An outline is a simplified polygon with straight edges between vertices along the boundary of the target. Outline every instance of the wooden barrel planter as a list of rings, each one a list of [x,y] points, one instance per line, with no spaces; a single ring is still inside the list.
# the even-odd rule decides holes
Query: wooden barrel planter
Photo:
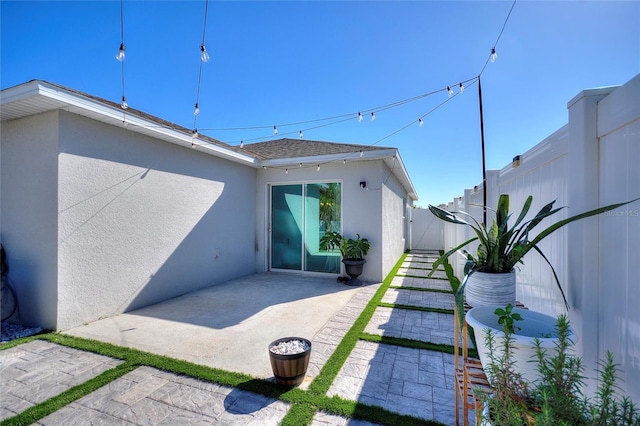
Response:
[[[285,337],[274,341],[269,344],[269,352],[270,360],[276,383],[287,386],[297,386],[303,382],[309,362],[311,351],[311,342],[306,339],[298,337]],[[308,349],[298,353],[285,354],[273,353],[272,348],[277,346],[284,342],[288,342],[295,340],[303,342]]]

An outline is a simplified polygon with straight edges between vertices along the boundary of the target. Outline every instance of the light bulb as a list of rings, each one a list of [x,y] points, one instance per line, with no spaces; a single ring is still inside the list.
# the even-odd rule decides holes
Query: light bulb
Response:
[[[346,164],[346,159],[343,159],[343,164]]]
[[[125,43],[121,43],[117,54],[116,57],[117,60],[122,62],[125,58],[125,52],[126,48],[124,44]]]
[[[317,171],[320,171],[320,166],[318,163],[317,167]]]
[[[125,96],[123,96],[122,99],[121,108],[125,110],[129,107]]]
[[[299,163],[299,168],[302,168],[302,163]]]
[[[419,127],[422,127],[424,123],[422,119],[420,118],[418,119]]]
[[[198,133],[197,129],[194,129],[192,132],[192,139],[195,139],[199,137],[199,133]]]
[[[286,168],[285,171],[286,174],[288,174],[288,168]]]
[[[363,150],[360,150],[359,156],[362,157],[363,157]]]
[[[359,111],[358,114],[358,121],[361,122],[363,121],[363,117],[361,113]]]
[[[371,121],[374,121],[376,118],[375,114],[373,111],[371,114]]]
[[[491,51],[490,61],[493,63],[494,62],[497,60],[497,54],[495,48],[492,48]]]
[[[301,129],[299,132],[299,138],[302,139],[303,137],[303,132]]]
[[[196,103],[195,106],[194,110],[194,114],[195,116],[199,115],[200,111],[198,103]]]
[[[240,148],[243,148],[244,146],[244,141],[242,140],[241,139]]]
[[[195,143],[192,139],[191,148],[194,149],[195,149],[196,145],[195,147]]]
[[[263,164],[262,169],[266,170],[266,165],[265,167]]]
[[[273,134],[276,135],[278,134],[278,130],[276,125],[274,125],[273,130]]]
[[[453,94],[454,93],[452,89],[448,86],[447,87],[448,96],[451,97]]]
[[[201,61],[206,63],[207,62],[210,60],[210,57],[206,50],[206,48],[204,44],[203,43],[200,47],[201,53]]]
[[[463,84],[461,82],[459,85],[459,89],[460,93],[463,93],[465,88]]]

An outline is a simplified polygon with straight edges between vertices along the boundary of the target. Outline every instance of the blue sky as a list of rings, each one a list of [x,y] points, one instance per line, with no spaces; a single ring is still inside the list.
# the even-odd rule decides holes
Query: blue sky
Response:
[[[210,1],[205,43],[212,59],[203,65],[197,126],[200,132],[236,146],[241,141],[274,139],[271,128],[233,131],[215,129],[279,125],[279,136],[297,138],[299,130],[304,130],[304,139],[398,147],[420,197],[418,205],[445,203],[482,180],[477,85],[473,85],[424,117],[424,125],[419,128],[417,119],[448,99],[445,88],[479,75],[511,7],[512,1],[418,1],[404,2],[364,1],[282,2]],[[640,1],[518,1],[496,48],[499,60],[488,64],[482,76],[487,168],[500,168],[567,123],[566,103],[583,89],[623,84],[640,72]],[[121,65],[115,58],[120,41],[120,1],[30,2],[1,1],[1,88],[9,87],[34,79],[46,80],[118,102],[122,96]],[[193,107],[196,97],[205,1],[125,1],[124,6],[125,78],[128,105],[192,129],[194,125]],[[311,130],[323,122],[285,127],[286,124],[364,111],[430,92],[437,93],[397,107],[376,112],[376,121],[355,119]]]

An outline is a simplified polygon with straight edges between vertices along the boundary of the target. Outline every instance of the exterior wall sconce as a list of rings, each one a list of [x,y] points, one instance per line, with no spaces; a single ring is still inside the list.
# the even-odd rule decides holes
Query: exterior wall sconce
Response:
[[[519,167],[521,162],[521,158],[520,155],[518,155],[514,157],[512,163],[512,167],[515,168]]]
[[[366,181],[361,181],[360,183],[360,187],[361,189],[365,189],[366,187]]]

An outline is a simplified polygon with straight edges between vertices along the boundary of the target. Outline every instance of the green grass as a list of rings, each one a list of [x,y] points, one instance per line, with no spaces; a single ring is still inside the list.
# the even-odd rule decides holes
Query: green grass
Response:
[[[2,345],[0,351],[38,339],[123,360],[122,364],[33,407],[13,417],[3,420],[0,425],[16,425],[31,424],[102,387],[140,366],[148,366],[161,370],[252,392],[290,403],[291,407],[282,421],[282,425],[307,425],[318,411],[339,416],[364,420],[377,424],[400,425],[418,425],[437,426],[441,423],[398,414],[382,408],[344,399],[336,396],[329,398],[326,394],[356,344],[360,340],[452,353],[453,348],[447,349],[446,345],[439,345],[423,342],[371,335],[363,332],[378,306],[449,313],[450,311],[381,303],[382,298],[406,257],[405,253],[376,292],[306,392],[296,387],[291,388],[279,386],[273,382],[237,373],[200,365],[185,361],[101,342],[57,333],[49,333],[16,340]]]
[[[378,306],[382,307],[391,308],[428,312],[441,313],[454,315],[454,309],[435,308],[429,307],[422,307],[410,305],[397,304],[382,302],[378,302]]]
[[[397,274],[396,276],[400,277],[413,278],[426,279],[443,280],[447,281],[449,280],[445,277],[437,277],[433,276],[431,277],[423,275],[407,274]]]
[[[416,291],[424,291],[428,292],[441,293],[454,294],[453,290],[449,290],[430,288],[419,287],[405,286],[391,286],[388,288],[393,289],[409,290]]]

